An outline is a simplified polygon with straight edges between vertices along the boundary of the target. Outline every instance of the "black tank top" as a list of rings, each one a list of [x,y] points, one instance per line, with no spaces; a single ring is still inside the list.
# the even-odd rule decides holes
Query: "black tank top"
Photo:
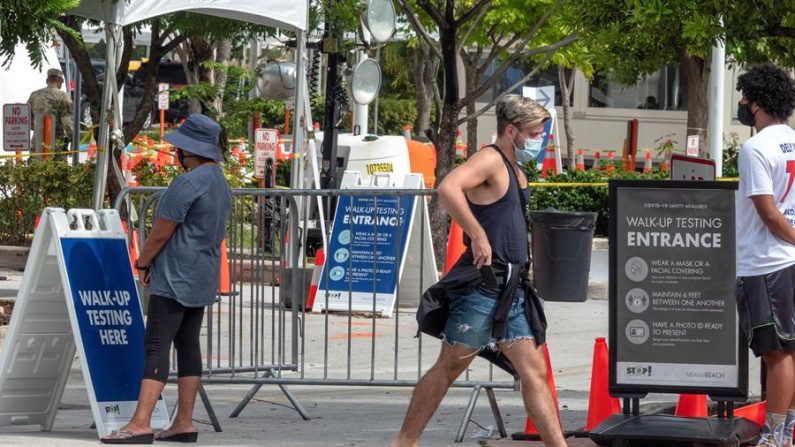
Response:
[[[509,186],[503,197],[490,205],[481,205],[473,203],[467,198],[470,209],[485,231],[492,250],[492,256],[509,263],[524,263],[528,261],[527,250],[527,227],[524,215],[524,210],[518,192],[518,181],[516,173],[505,156],[501,154],[506,168],[509,174]],[[520,191],[526,199],[525,203],[529,203],[530,193],[530,187]],[[469,248],[471,243],[469,236],[464,234],[464,244]],[[499,152],[499,147],[491,146]]]

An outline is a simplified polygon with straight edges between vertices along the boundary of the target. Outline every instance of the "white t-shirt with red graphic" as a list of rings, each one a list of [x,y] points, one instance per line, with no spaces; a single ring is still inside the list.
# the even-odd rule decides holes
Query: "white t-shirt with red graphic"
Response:
[[[738,165],[740,177],[736,198],[737,276],[756,276],[774,272],[795,264],[795,246],[776,237],[766,226],[758,214],[750,197],[760,195],[772,195],[777,208],[787,219],[791,225],[795,227],[795,156],[795,130],[785,124],[767,126],[741,146],[738,159]]]

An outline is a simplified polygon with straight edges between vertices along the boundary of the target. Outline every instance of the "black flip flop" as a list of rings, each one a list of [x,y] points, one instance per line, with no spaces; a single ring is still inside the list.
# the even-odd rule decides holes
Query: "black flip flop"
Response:
[[[114,431],[113,434],[116,434],[117,437],[111,438],[101,438],[100,442],[104,444],[135,444],[139,445],[148,444],[153,444],[154,440],[154,433],[140,434],[134,434],[129,431]],[[130,435],[127,437],[119,437],[117,436],[121,434]]]
[[[178,433],[166,436],[156,438],[157,441],[169,442],[188,443],[193,443],[197,442],[198,436],[198,432],[185,432],[183,433]]]

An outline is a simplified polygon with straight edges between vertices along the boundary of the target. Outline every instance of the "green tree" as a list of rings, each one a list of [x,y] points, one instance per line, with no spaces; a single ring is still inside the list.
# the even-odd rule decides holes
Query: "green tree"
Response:
[[[614,0],[571,0],[568,8],[570,21],[577,24],[584,43],[593,54],[597,64],[613,79],[629,85],[667,65],[679,64],[687,84],[688,134],[699,134],[705,142],[708,124],[710,57],[711,49],[718,40],[725,41],[727,52],[733,60],[742,64],[773,60],[787,66],[795,66],[795,54],[792,46],[795,35],[795,2],[763,1],[684,0],[652,1],[627,0],[618,8]]]
[[[0,10],[2,14],[0,18],[0,65],[7,66],[15,54],[16,45],[20,42],[26,44],[26,49],[31,60],[37,67],[41,66],[44,56],[42,49],[51,42],[55,30],[68,33],[68,29],[57,19],[66,11],[79,5],[79,0],[0,0]]]
[[[443,2],[432,2],[428,0],[397,0],[413,29],[442,62],[441,117],[429,132],[437,151],[436,185],[453,169],[455,161],[455,143],[458,126],[476,119],[492,107],[501,94],[513,91],[534,75],[549,60],[556,50],[577,40],[577,34],[560,35],[547,27],[550,17],[561,11],[564,2],[552,0],[447,0]],[[521,80],[494,97],[487,105],[477,110],[471,107],[477,99],[497,85],[511,65],[522,60],[536,62],[536,67]],[[470,56],[469,48],[474,47],[475,55],[471,58],[472,66],[485,73],[489,65],[496,61],[498,66],[488,75],[480,77],[477,83],[469,83],[462,98],[460,91],[461,82],[457,67],[459,56]],[[437,201],[432,201],[430,210],[434,244],[438,259],[443,259],[447,215]],[[460,114],[470,104],[469,113]],[[481,55],[476,54],[481,47]]]
[[[604,67],[612,79],[625,84],[633,84],[641,77],[647,76],[667,65],[678,64],[686,80],[688,113],[687,134],[699,134],[702,141],[706,141],[708,124],[708,94],[710,66],[709,58],[711,47],[724,34],[720,20],[726,1],[681,0],[661,1],[628,1],[620,8],[612,0],[573,0],[570,10],[572,19],[578,18],[581,28],[582,38],[594,53],[600,66]]]
[[[567,144],[566,149],[568,165],[571,170],[576,169],[575,146],[576,137],[571,123],[572,113],[571,107],[574,81],[577,71],[581,71],[588,80],[593,78],[594,70],[592,54],[581,39],[559,50],[554,54],[550,63],[557,67],[558,82],[562,97],[563,121]],[[566,29],[570,26],[565,18],[560,16],[556,19],[562,21],[556,25]]]
[[[133,24],[122,28],[122,44],[121,63],[116,72],[117,86],[122,88],[127,77],[129,64],[134,48],[134,36],[142,25],[149,25],[151,35],[149,55],[149,63],[143,64],[141,79],[143,92],[141,100],[132,119],[124,128],[124,144],[129,143],[143,128],[152,111],[152,106],[157,90],[157,78],[160,60],[192,38],[199,40],[221,41],[255,33],[266,33],[268,29],[264,27],[242,23],[227,19],[189,13],[177,13],[166,16],[153,18],[141,24]],[[81,74],[90,106],[93,122],[99,122],[99,117],[102,89],[92,67],[91,58],[80,35],[81,29],[86,20],[73,15],[63,15],[60,19],[65,28],[59,28],[58,33],[69,50]],[[112,171],[114,167],[109,163],[108,190],[112,202],[122,188]],[[202,67],[202,61],[196,60],[205,57],[207,53],[203,51],[194,61],[198,67]],[[117,149],[113,155],[118,160],[120,153]],[[220,83],[214,82],[214,86]]]
[[[792,47],[795,42],[795,3],[788,1],[755,1],[751,2],[734,2],[727,9],[725,24],[725,33],[728,49],[737,62],[751,64],[772,61],[790,68],[795,67],[795,52]]]

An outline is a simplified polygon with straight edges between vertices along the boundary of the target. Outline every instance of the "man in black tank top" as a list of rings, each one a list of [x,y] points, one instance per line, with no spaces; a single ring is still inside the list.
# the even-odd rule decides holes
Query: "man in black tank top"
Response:
[[[391,446],[418,446],[419,437],[449,388],[479,352],[485,349],[497,349],[509,359],[520,379],[524,403],[546,446],[559,447],[565,444],[546,378],[546,366],[542,348],[536,344],[528,319],[523,292],[508,297],[508,306],[500,306],[499,294],[505,287],[505,277],[496,276],[497,288],[482,283],[469,288],[450,290],[445,297],[449,308],[442,336],[444,342],[437,362],[422,378],[415,389],[401,431]],[[511,267],[520,268],[527,263],[527,233],[522,204],[527,202],[528,185],[520,163],[534,159],[540,150],[545,122],[550,119],[550,114],[534,101],[517,95],[506,95],[497,102],[496,108],[498,137],[496,144],[485,148],[447,175],[438,188],[439,197],[450,215],[465,230],[468,249],[466,256],[483,273],[491,271],[492,260]],[[504,312],[499,338],[494,336],[495,313]]]

